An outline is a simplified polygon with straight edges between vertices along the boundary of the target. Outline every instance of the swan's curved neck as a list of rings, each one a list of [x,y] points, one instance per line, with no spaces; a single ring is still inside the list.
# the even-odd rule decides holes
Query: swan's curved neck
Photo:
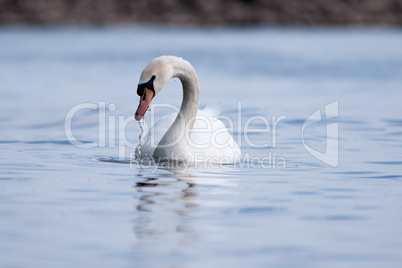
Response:
[[[172,77],[176,77],[180,79],[183,89],[183,98],[180,110],[174,122],[165,134],[156,148],[153,155],[154,159],[171,159],[187,161],[189,159],[181,159],[189,156],[188,145],[188,140],[191,133],[198,110],[199,102],[199,89],[198,78],[194,69],[188,61],[184,61],[173,65],[173,73]]]

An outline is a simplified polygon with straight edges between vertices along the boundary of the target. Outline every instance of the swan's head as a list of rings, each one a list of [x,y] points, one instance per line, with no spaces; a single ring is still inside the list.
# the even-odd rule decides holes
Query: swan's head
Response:
[[[158,58],[153,59],[145,68],[142,72],[141,75],[137,90],[137,93],[140,97],[140,101],[139,105],[135,114],[135,118],[137,121],[143,118],[152,100],[162,89],[168,81],[173,75],[173,68],[171,63],[174,57],[167,56],[163,56]]]

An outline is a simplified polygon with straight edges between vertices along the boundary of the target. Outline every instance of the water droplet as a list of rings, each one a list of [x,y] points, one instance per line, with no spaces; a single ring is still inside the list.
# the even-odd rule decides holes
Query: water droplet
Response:
[[[135,150],[135,156],[136,160],[139,160],[141,157],[141,152],[142,148],[141,144],[142,136],[144,131],[143,130],[143,119],[142,119],[138,121],[137,122],[140,129],[139,141],[138,142],[137,146]]]

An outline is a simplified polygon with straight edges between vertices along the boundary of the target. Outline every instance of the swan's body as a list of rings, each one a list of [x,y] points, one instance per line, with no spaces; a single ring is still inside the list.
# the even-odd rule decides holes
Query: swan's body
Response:
[[[158,94],[170,78],[176,77],[181,80],[183,87],[183,100],[179,113],[167,115],[159,121],[150,129],[145,137],[141,142],[141,158],[152,158],[156,160],[174,160],[190,162],[209,162],[232,163],[240,162],[240,149],[222,122],[215,117],[219,115],[219,109],[212,107],[208,107],[202,110],[198,110],[199,100],[199,91],[198,78],[194,69],[189,62],[178,57],[170,56],[162,56],[151,61],[146,68],[142,72],[137,92],[141,97],[139,106],[135,115],[135,119],[139,120],[143,117],[153,97]],[[198,130],[193,133],[193,128]]]

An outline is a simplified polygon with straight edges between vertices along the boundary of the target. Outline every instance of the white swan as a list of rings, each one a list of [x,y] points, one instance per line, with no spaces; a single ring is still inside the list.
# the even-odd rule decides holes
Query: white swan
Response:
[[[141,120],[146,112],[152,100],[162,89],[170,78],[176,77],[180,79],[183,87],[183,100],[179,113],[175,113],[167,115],[155,124],[141,141],[141,145],[140,158],[152,158],[158,161],[165,160],[170,161],[172,160],[190,162],[205,162],[236,163],[240,161],[240,148],[222,122],[215,117],[219,114],[219,110],[214,107],[209,106],[202,110],[198,110],[199,100],[199,89],[198,78],[194,69],[189,62],[178,57],[172,56],[162,56],[152,60],[145,68],[142,72],[138,86],[137,93],[141,98],[138,108],[135,114],[135,120]]]

